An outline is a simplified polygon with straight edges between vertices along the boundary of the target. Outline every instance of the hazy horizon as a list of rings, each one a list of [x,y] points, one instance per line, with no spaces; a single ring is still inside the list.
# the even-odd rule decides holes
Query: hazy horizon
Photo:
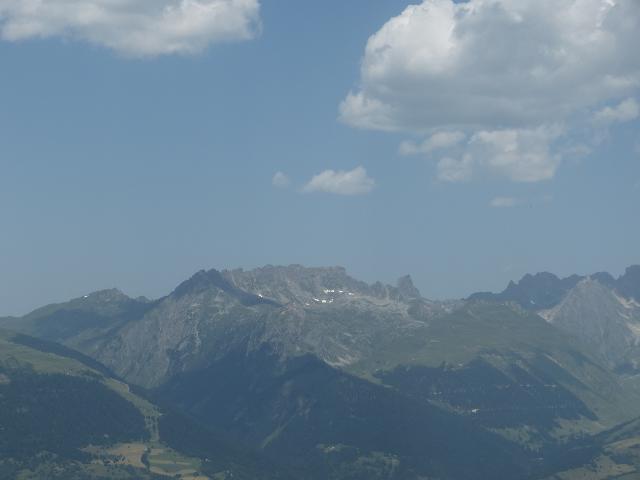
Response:
[[[474,293],[483,292],[499,293],[506,287],[509,281],[518,282],[525,275],[545,272],[554,274],[559,278],[565,278],[573,275],[586,276],[602,272],[610,273],[613,277],[617,278],[624,273],[625,269],[634,265],[630,264],[617,272],[602,270],[587,272],[572,272],[565,274],[544,270],[525,272],[521,275],[510,279],[506,283],[495,288],[477,288],[458,296],[438,297],[431,295],[421,289],[413,274],[408,272],[393,279],[382,279],[378,278],[368,279],[356,276],[347,268],[342,265],[302,265],[303,267],[316,268],[344,267],[348,275],[356,279],[371,284],[379,281],[385,284],[395,286],[397,280],[405,275],[410,275],[414,284],[424,298],[438,301],[455,300],[467,298]],[[140,291],[129,291],[117,285],[104,285],[94,289],[86,290],[81,289],[71,293],[66,297],[49,300],[35,305],[24,311],[9,313],[0,312],[0,317],[17,317],[25,315],[36,309],[50,304],[63,303],[74,298],[79,298],[88,294],[103,290],[117,289],[131,298],[145,297],[150,300],[156,300],[170,294],[179,284],[188,279],[199,271],[215,269],[221,271],[239,268],[247,271],[268,266],[284,267],[300,264],[278,265],[267,264],[253,267],[227,267],[223,268],[209,267],[198,269],[178,280],[164,291],[160,291],[150,294],[144,293],[144,288]]]

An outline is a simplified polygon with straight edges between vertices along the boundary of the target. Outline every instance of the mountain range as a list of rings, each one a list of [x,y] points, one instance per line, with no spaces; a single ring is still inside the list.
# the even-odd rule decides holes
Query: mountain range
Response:
[[[594,355],[609,367],[624,372],[635,373],[640,365],[640,266],[628,267],[623,275],[616,279],[609,274],[601,272],[584,278],[576,275],[561,279],[550,273],[539,273],[535,275],[526,275],[517,283],[511,282],[505,290],[499,294],[483,293],[474,294],[469,298],[501,302],[515,302],[523,308],[536,313],[547,321],[582,341]]]
[[[117,290],[100,291],[63,303],[46,306],[20,318],[0,319],[10,343],[27,338],[31,348],[54,345],[74,354],[86,368],[139,394],[158,414],[184,440],[170,445],[151,433],[117,437],[107,442],[109,449],[138,442],[145,453],[168,449],[191,460],[180,460],[204,478],[234,478],[258,468],[264,478],[351,479],[404,479],[581,478],[587,470],[598,478],[637,474],[631,447],[640,434],[634,423],[640,415],[640,383],[636,380],[640,361],[640,266],[631,267],[617,279],[606,273],[559,278],[549,272],[526,276],[500,293],[477,293],[463,300],[439,301],[424,298],[407,275],[394,285],[370,284],[354,279],[342,267],[314,268],[293,265],[285,267],[269,266],[253,270],[199,271],[161,299],[131,298]],[[217,470],[203,467],[215,454]],[[167,475],[152,469],[141,464],[146,474]]]

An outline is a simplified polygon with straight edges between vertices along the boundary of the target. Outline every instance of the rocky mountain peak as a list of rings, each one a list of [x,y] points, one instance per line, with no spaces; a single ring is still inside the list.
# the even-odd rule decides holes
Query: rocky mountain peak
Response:
[[[637,337],[636,332],[639,312],[623,302],[613,289],[592,276],[583,279],[573,288],[566,295],[559,304],[549,310],[540,312],[543,318],[576,337],[591,347],[594,352],[612,368],[622,367],[630,358],[634,358],[637,354],[634,350]]]
[[[116,288],[111,288],[97,291],[87,295],[83,296],[82,299],[87,300],[91,300],[99,302],[124,302],[129,301],[132,299],[120,290]]]
[[[469,299],[477,299],[493,301],[512,301],[517,303],[522,307],[529,310],[536,310],[547,309],[559,303],[569,290],[575,286],[583,277],[575,275],[562,279],[551,273],[547,272],[541,272],[533,275],[529,274],[524,275],[518,283],[511,281],[503,292],[496,294],[485,292],[474,294]]]
[[[598,281],[600,284],[605,285],[609,287],[615,287],[616,283],[616,279],[608,272],[598,272],[589,276],[592,277],[591,278]]]
[[[633,298],[638,301],[640,301],[640,265],[635,265],[627,268],[624,274],[617,280],[617,289],[620,293],[628,298]]]
[[[246,291],[238,287],[232,283],[218,270],[212,269],[207,271],[201,270],[196,273],[190,278],[181,284],[171,293],[170,298],[179,299],[189,295],[194,296],[210,290],[217,290],[222,292],[232,299],[237,301],[247,306],[261,304],[275,304],[275,302],[266,298],[261,295],[256,295]]]
[[[397,288],[400,295],[408,299],[421,298],[421,293],[415,286],[410,275],[406,275],[398,279],[397,284]]]
[[[611,290],[596,277],[594,276],[588,276],[581,279],[575,286],[575,287],[568,292],[567,297],[572,296],[579,295],[592,294],[596,293],[608,296],[608,298],[612,294]]]
[[[196,294],[211,288],[219,288],[223,290],[228,289],[232,286],[223,278],[220,272],[214,269],[208,270],[210,271],[202,270],[198,271],[187,280],[178,285],[171,295],[178,297],[192,293]]]
[[[221,272],[225,279],[238,288],[275,301],[281,304],[296,304],[302,306],[309,306],[317,303],[328,304],[350,302],[371,301],[375,303],[384,302],[395,302],[404,303],[422,298],[409,275],[398,280],[397,286],[387,285],[379,281],[372,284],[357,280],[350,276],[343,267],[305,267],[300,265],[278,266],[269,265],[251,270],[238,269]]]
[[[328,295],[346,295],[365,292],[370,288],[367,284],[354,279],[348,275],[343,267],[305,267],[300,265],[278,266],[269,265],[251,270],[236,269],[222,272],[226,280],[238,288],[273,300],[281,304],[296,303],[300,304],[309,303],[321,299],[329,299]]]

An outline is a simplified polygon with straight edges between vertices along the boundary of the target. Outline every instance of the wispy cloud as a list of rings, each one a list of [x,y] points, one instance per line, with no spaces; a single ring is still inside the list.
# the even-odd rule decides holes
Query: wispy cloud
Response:
[[[609,125],[615,123],[624,123],[634,120],[640,116],[640,106],[635,98],[629,98],[619,103],[618,105],[605,107],[594,114],[594,122],[599,125]]]
[[[170,54],[195,54],[216,43],[252,39],[260,29],[259,0],[253,0],[63,0],[32,1],[28,0],[0,0],[0,35],[4,40],[17,41],[34,38],[61,37],[84,41],[111,49],[129,56],[154,56]]]
[[[291,182],[290,178],[285,174],[283,172],[277,171],[272,178],[272,184],[274,187],[281,188],[286,188],[290,186]]]
[[[326,170],[314,176],[301,190],[306,193],[321,192],[342,195],[361,195],[370,193],[375,187],[376,184],[374,179],[368,176],[364,167],[360,166],[350,171],[342,171]]]
[[[457,183],[469,181],[472,177],[473,171],[473,158],[469,155],[465,155],[460,160],[449,157],[442,158],[437,165],[437,176],[440,181],[453,183]]]
[[[496,208],[508,208],[517,206],[521,202],[517,198],[513,197],[495,197],[490,201],[490,206]]]
[[[508,196],[499,196],[495,197],[489,202],[489,206],[496,208],[509,208],[526,206],[531,207],[536,207],[550,204],[553,200],[553,195],[549,194],[544,194],[539,196],[527,198]]]
[[[435,133],[421,143],[419,144],[409,141],[402,142],[399,148],[399,152],[404,155],[412,155],[421,153],[425,153],[427,154],[437,150],[449,148],[457,145],[464,140],[465,134],[461,132],[455,131],[452,132],[446,131]]]

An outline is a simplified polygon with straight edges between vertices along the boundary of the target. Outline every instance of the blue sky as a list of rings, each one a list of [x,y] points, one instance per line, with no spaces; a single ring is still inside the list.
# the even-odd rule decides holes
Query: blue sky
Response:
[[[581,13],[564,22],[549,23],[527,2],[500,1],[502,14],[483,10],[479,0],[456,6],[447,0],[429,0],[412,8],[409,1],[203,0],[159,2],[183,9],[179,18],[153,11],[157,3],[138,2],[136,18],[127,11],[109,12],[104,0],[84,2],[102,8],[89,22],[74,20],[69,4],[49,0],[49,10],[26,12],[13,0],[0,0],[0,314],[22,314],[36,306],[115,286],[132,295],[161,296],[199,268],[253,267],[268,264],[343,265],[357,278],[390,282],[408,272],[427,298],[460,297],[479,290],[497,290],[524,273],[546,270],[562,275],[607,270],[616,275],[640,259],[640,124],[638,110],[640,64],[628,42],[639,30],[620,21],[639,21],[638,3],[620,0],[602,24],[609,36],[586,46],[571,42],[592,25],[606,0],[562,0],[556,3],[558,19],[578,4]],[[227,17],[189,23],[187,7],[226,3]],[[554,41],[567,58],[538,58],[537,44]],[[443,41],[452,30],[475,41]],[[516,50],[497,48],[507,42]]]

